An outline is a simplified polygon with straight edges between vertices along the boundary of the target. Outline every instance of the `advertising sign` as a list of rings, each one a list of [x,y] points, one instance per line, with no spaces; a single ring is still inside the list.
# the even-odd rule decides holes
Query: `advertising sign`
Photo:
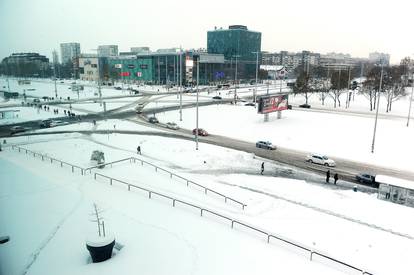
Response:
[[[280,111],[288,109],[288,95],[286,94],[279,94],[275,95],[267,95],[259,97],[258,102],[258,113],[263,114],[269,113],[277,111]]]
[[[128,64],[128,68],[130,69],[134,69],[135,67],[135,65],[133,64]]]
[[[137,77],[142,77],[142,72],[137,72],[136,75],[137,73]]]
[[[121,72],[119,75],[122,77],[129,76],[130,76],[130,72]]]
[[[141,64],[140,67],[142,69],[147,69],[148,68],[148,64]]]

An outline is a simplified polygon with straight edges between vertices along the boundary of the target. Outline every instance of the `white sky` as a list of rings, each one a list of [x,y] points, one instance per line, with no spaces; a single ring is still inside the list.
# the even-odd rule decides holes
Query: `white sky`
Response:
[[[414,2],[409,0],[378,1],[368,0],[329,1],[321,0],[261,0],[257,1],[213,0],[205,1],[175,0],[52,0],[0,0],[0,59],[14,52],[33,51],[50,56],[53,49],[59,50],[59,42],[80,42],[82,52],[90,52],[102,44],[118,44],[121,51],[126,51],[133,46],[148,46],[152,49],[173,47],[181,45],[185,48],[195,48],[206,47],[206,32],[216,26],[226,28],[233,23],[247,25],[249,29],[262,32],[262,50],[273,51],[287,50],[292,51],[310,50],[316,52],[325,53],[334,51],[348,53],[356,57],[367,57],[370,52],[378,51],[390,53],[392,62],[398,63],[403,56],[414,56],[414,26],[413,22]]]

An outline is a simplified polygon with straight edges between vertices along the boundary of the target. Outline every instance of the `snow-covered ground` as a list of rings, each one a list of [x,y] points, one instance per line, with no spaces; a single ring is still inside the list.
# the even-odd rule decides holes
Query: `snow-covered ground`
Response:
[[[0,168],[3,180],[0,186],[1,235],[11,235],[11,242],[0,246],[0,264],[3,274],[45,274],[111,274],[115,273],[136,274],[137,270],[145,274],[265,274],[337,274],[339,268],[310,261],[300,253],[274,242],[268,245],[263,237],[241,229],[232,230],[228,222],[200,216],[198,212],[180,207],[174,209],[168,202],[156,199],[150,201],[144,193],[127,191],[126,187],[115,184],[111,187],[105,179],[94,181],[92,175],[83,176],[57,164],[51,164],[8,148],[0,154]],[[86,167],[90,165],[89,156],[93,150],[104,150],[107,161],[134,155],[246,203],[247,207],[244,211],[196,188],[186,187],[185,182],[170,178],[168,174],[157,173],[150,166],[125,162],[101,169],[97,172],[197,204],[287,238],[377,274],[391,274],[408,272],[411,268],[414,234],[412,217],[414,209],[378,200],[376,196],[302,181],[259,175],[260,161],[250,154],[205,144],[195,153],[192,142],[158,137],[114,134],[85,136],[72,134],[66,135],[8,138],[7,144],[17,143],[26,148]],[[104,210],[105,224],[123,247],[111,260],[101,264],[91,264],[84,243],[85,237],[95,230],[95,224],[89,221],[93,201]],[[136,145],[141,145],[143,156],[137,156]],[[266,169],[274,169],[274,164],[266,163]],[[347,274],[353,274],[348,270],[341,270]]]

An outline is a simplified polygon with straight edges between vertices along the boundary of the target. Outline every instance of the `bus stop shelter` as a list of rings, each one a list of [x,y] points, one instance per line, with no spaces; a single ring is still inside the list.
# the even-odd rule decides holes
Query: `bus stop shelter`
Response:
[[[376,175],[375,181],[379,184],[378,197],[380,199],[412,207],[414,207],[414,182],[398,178],[382,175]]]

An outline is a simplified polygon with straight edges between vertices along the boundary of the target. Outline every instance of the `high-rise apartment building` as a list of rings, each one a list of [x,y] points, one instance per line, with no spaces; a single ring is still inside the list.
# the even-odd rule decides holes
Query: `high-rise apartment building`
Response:
[[[61,52],[61,60],[62,64],[64,64],[68,62],[72,62],[73,58],[79,57],[80,53],[80,43],[73,42],[71,43],[62,43],[60,44]]]

